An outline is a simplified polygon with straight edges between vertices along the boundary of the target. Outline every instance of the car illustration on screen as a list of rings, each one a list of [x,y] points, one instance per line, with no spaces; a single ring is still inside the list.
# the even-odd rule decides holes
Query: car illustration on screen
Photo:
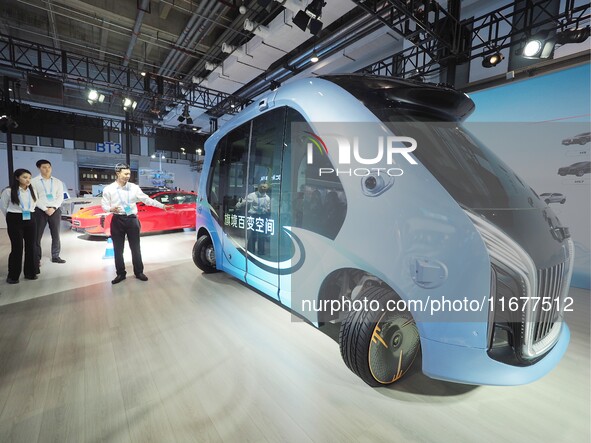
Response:
[[[573,144],[584,145],[590,142],[591,140],[591,132],[585,132],[580,134],[576,135],[571,138],[567,138],[562,140],[562,144],[565,145],[571,145]]]
[[[151,198],[167,205],[173,205],[172,209],[164,212],[158,208],[141,203],[137,203],[138,211],[138,217],[141,227],[141,233],[164,231],[195,227],[196,193],[167,190],[163,191],[150,192],[150,188],[142,188]],[[112,213],[105,213],[100,204],[83,208],[72,215],[72,230],[92,236],[102,236],[111,237],[110,226]]]
[[[545,201],[548,204],[553,203],[557,203],[564,204],[566,201],[566,197],[561,193],[543,193],[539,195],[541,199]]]
[[[574,249],[568,228],[516,173],[463,127],[462,121],[475,109],[468,95],[448,88],[406,80],[364,75],[330,75],[295,80],[260,98],[209,137],[198,189],[196,239],[192,256],[197,267],[205,273],[224,271],[273,299],[316,327],[331,323],[340,326],[339,344],[344,363],[370,386],[384,386],[402,378],[420,354],[423,373],[432,378],[471,384],[514,385],[527,383],[542,377],[556,366],[566,350],[571,335],[563,317],[571,277]],[[545,300],[545,311],[534,307],[534,300]]]
[[[586,174],[591,173],[591,161],[583,161],[579,162],[569,165],[571,166],[562,167],[558,169],[558,175],[562,176],[571,175],[576,175],[577,177],[581,177]]]

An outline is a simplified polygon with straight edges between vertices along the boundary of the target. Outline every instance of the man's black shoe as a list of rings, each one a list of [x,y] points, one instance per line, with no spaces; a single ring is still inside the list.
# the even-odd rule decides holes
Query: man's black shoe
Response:
[[[20,282],[18,281],[20,280],[16,279],[7,278],[6,281],[9,284],[16,284]]]
[[[54,263],[59,263],[61,264],[66,263],[66,260],[63,259],[59,257],[55,257],[57,258],[52,258],[51,262],[52,261]]]
[[[38,279],[37,275],[33,275],[31,276],[25,276],[25,279],[30,280],[34,280]]]
[[[111,283],[114,284],[120,283],[122,281],[126,279],[126,276],[124,275],[117,275],[115,279],[113,279]]]
[[[136,274],[136,278],[142,281],[148,281],[148,277],[145,274],[141,273],[140,274]]]
[[[35,272],[37,275],[40,274],[40,270],[38,267]]]

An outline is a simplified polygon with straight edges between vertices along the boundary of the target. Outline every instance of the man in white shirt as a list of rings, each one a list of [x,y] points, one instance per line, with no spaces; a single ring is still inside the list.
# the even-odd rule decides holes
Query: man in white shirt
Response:
[[[140,244],[140,225],[137,215],[137,202],[140,201],[144,204],[166,210],[173,207],[165,205],[150,198],[141,190],[139,186],[129,182],[131,171],[128,164],[117,164],[115,168],[117,180],[103,188],[102,195],[102,207],[104,211],[113,213],[110,227],[117,275],[111,284],[117,284],[126,278],[125,265],[123,255],[126,234],[131,251],[134,274],[140,281],[147,281],[148,277],[143,272],[144,268],[141,255]]]
[[[49,225],[52,240],[51,245],[51,261],[54,263],[63,263],[67,262],[60,257],[61,246],[60,237],[61,211],[60,207],[63,202],[64,186],[60,180],[52,176],[52,166],[49,160],[42,159],[35,163],[41,174],[32,179],[31,184],[38,199],[35,211],[35,218],[37,234],[36,239],[36,271],[38,274],[42,255],[41,241],[47,224]]]

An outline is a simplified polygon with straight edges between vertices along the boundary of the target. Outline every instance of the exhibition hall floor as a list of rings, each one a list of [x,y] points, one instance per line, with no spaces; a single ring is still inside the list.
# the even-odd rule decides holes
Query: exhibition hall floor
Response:
[[[343,364],[333,331],[320,331],[302,321],[294,321],[289,312],[225,274],[202,275],[190,260],[195,232],[181,232],[141,237],[147,283],[135,279],[127,256],[128,279],[114,286],[109,282],[115,276],[113,259],[103,259],[107,242],[89,240],[68,230],[63,233],[61,255],[68,263],[56,265],[48,260],[49,232],[44,239],[45,254],[39,280],[10,285],[5,283],[9,243],[5,228],[0,230],[0,442],[219,442],[533,442],[590,442],[590,291],[572,289],[570,294],[575,300],[574,311],[566,316],[572,332],[570,347],[557,368],[539,381],[519,387],[468,386],[429,379],[416,368],[392,388],[369,388]]]

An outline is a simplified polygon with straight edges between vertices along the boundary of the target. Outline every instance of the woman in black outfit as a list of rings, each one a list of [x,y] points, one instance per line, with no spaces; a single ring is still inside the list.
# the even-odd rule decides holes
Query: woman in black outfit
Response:
[[[7,229],[11,244],[11,252],[9,256],[7,284],[18,284],[22,268],[23,242],[25,255],[24,270],[24,275],[26,279],[34,280],[38,278],[34,263],[35,255],[35,245],[36,231],[34,219],[32,215],[36,206],[36,197],[33,189],[30,185],[31,173],[25,169],[18,169],[14,172],[11,186],[3,191],[0,197],[1,204],[0,208],[6,217]]]

